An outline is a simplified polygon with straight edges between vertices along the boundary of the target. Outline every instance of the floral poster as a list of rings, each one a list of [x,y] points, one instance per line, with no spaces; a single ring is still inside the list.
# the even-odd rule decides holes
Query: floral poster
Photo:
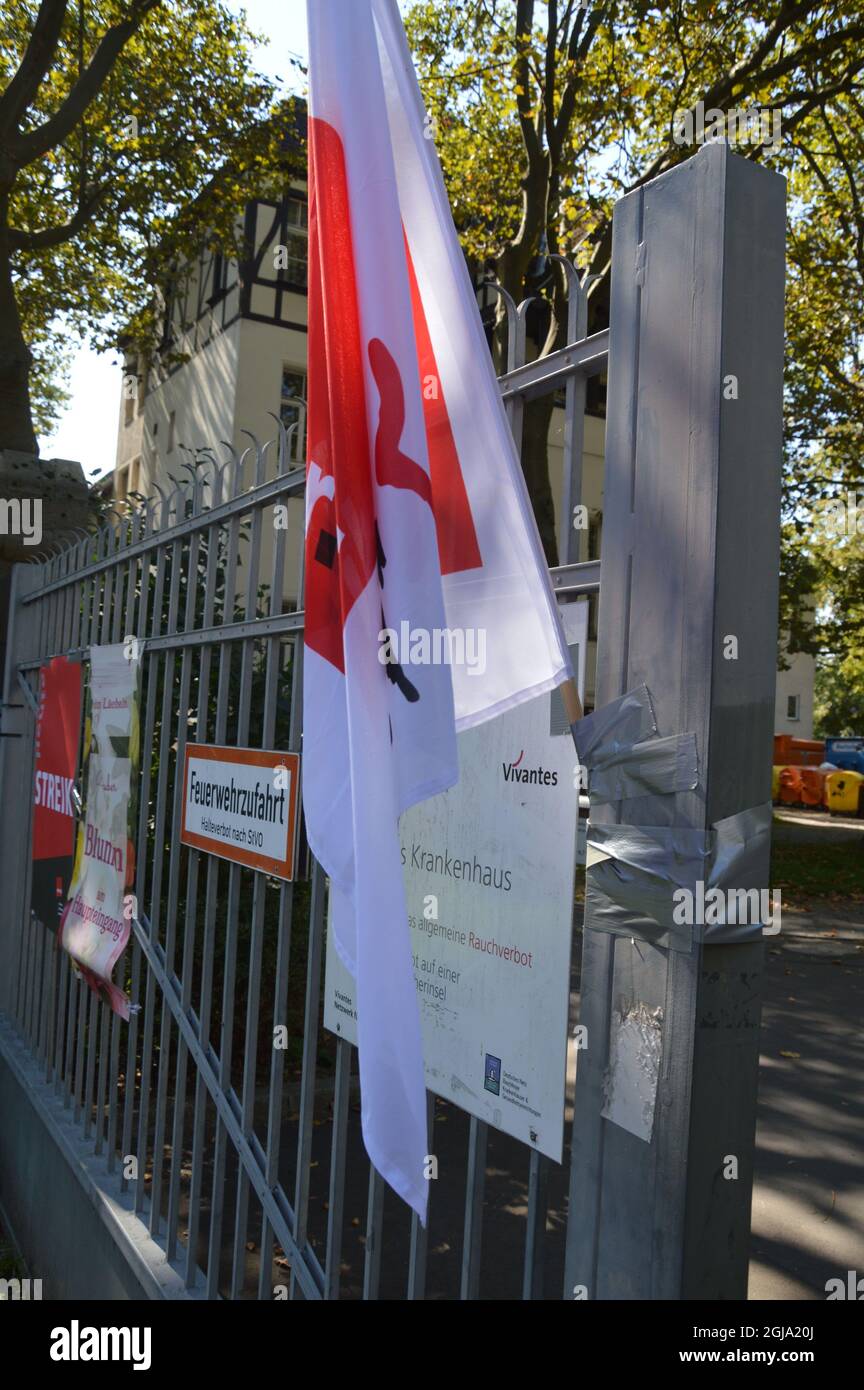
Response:
[[[125,1020],[130,1016],[130,1004],[124,990],[112,981],[112,972],[129,939],[131,914],[126,904],[135,876],[134,827],[136,821],[137,779],[140,750],[139,707],[139,658],[136,643],[91,647],[84,754],[86,807],[79,828],[72,881],[61,924],[61,943],[88,984]]]

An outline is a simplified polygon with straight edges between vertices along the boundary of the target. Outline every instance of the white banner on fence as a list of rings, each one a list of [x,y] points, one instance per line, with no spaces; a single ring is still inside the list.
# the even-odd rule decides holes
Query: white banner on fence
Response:
[[[456,787],[409,810],[399,822],[417,992],[420,1000],[427,1086],[467,1111],[560,1162],[562,1154],[579,768],[557,690],[459,735],[460,781]],[[355,984],[335,952],[328,929],[324,1025],[343,1038],[356,1043]],[[568,640],[584,651],[587,604],[576,603],[565,609]]]

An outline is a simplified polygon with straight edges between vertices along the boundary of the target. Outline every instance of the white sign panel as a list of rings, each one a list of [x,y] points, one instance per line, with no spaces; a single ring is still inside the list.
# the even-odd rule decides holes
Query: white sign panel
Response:
[[[287,880],[293,879],[299,782],[299,756],[295,753],[195,744],[186,744],[181,842]]]
[[[431,1090],[560,1162],[562,1150],[579,775],[572,739],[555,691],[459,736],[460,780],[456,787],[411,809],[401,819],[400,832],[416,981],[422,1016],[427,1085]],[[332,946],[328,931],[324,1026],[356,1043],[354,983]],[[582,617],[588,605],[573,604]]]

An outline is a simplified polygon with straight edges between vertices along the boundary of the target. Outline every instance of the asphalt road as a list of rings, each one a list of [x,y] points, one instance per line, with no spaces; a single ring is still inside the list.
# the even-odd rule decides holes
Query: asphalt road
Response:
[[[766,1001],[764,1005],[758,1109],[756,1176],[752,1214],[753,1235],[749,1295],[751,1299],[825,1299],[825,1281],[853,1270],[864,1276],[864,926],[861,911],[821,911],[808,914],[785,912],[778,944],[769,946]]]

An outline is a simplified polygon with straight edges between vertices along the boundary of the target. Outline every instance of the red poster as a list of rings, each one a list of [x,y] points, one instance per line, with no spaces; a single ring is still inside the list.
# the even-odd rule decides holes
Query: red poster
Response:
[[[57,657],[41,669],[36,735],[32,853],[32,911],[45,925],[54,930],[64,905],[73,869],[75,825],[74,785],[80,740],[82,696],[81,666],[63,657]]]

